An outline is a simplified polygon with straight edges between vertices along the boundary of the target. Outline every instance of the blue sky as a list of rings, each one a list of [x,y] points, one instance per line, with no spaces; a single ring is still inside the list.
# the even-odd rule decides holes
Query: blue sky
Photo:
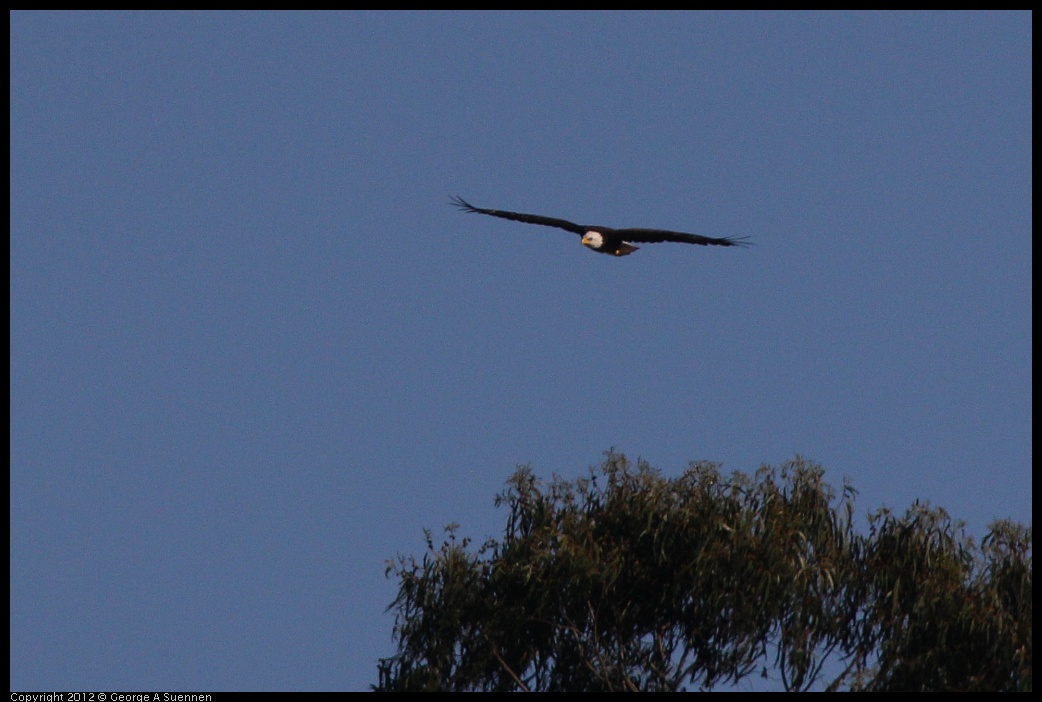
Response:
[[[500,533],[505,515],[491,504],[518,463],[575,478],[612,447],[674,475],[699,458],[747,472],[800,455],[822,464],[834,486],[851,479],[863,510],[930,500],[981,534],[994,518],[1031,521],[1031,14],[1022,13],[361,14],[13,13],[11,25],[11,688],[41,690],[359,690],[376,681],[376,659],[393,653],[387,559],[423,550],[422,530],[456,522],[477,541]],[[671,228],[715,236],[748,236],[755,245],[746,249],[654,244],[621,259],[589,252],[572,233],[461,213],[448,204],[454,193],[479,205],[608,225]]]

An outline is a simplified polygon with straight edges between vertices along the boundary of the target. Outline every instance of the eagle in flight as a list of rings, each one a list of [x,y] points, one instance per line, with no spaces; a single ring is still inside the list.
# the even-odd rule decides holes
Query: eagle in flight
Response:
[[[559,228],[580,235],[582,244],[597,252],[618,256],[625,256],[639,249],[630,242],[647,243],[674,242],[700,245],[731,246],[742,246],[748,244],[741,238],[715,238],[667,230],[640,228],[617,229],[592,225],[581,225],[565,220],[538,215],[474,207],[456,195],[451,202],[463,211],[482,214],[527,223]]]

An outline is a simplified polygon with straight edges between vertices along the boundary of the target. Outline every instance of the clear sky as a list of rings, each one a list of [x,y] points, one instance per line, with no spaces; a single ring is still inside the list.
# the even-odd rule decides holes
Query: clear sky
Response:
[[[16,13],[11,16],[11,689],[56,690],[359,690],[376,681],[376,659],[393,653],[387,559],[424,552],[422,530],[456,522],[477,541],[500,533],[506,516],[492,502],[518,463],[545,475],[580,476],[612,446],[673,476],[699,458],[747,472],[801,455],[823,465],[834,486],[850,478],[863,511],[928,499],[981,535],[995,518],[1031,521],[1031,15],[1026,13],[832,14]],[[749,236],[749,249],[650,244],[625,259],[593,253],[571,233],[458,212],[448,202],[455,193],[482,207],[538,213],[586,223],[678,229],[713,236]]]

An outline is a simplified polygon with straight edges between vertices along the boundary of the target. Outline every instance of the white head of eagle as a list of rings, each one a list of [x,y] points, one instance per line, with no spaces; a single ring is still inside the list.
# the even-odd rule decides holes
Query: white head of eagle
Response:
[[[601,232],[594,230],[589,230],[582,238],[581,243],[593,250],[602,253],[606,253],[617,256],[622,256],[627,255],[635,251],[639,248],[619,239],[608,239]]]
[[[639,249],[630,242],[647,243],[672,242],[701,245],[728,246],[742,246],[748,244],[741,238],[715,238],[668,230],[637,228],[616,229],[592,225],[580,225],[566,220],[530,214],[474,207],[458,196],[451,201],[454,205],[467,212],[482,214],[520,222],[559,228],[580,235],[582,244],[594,251],[617,256],[625,256]]]

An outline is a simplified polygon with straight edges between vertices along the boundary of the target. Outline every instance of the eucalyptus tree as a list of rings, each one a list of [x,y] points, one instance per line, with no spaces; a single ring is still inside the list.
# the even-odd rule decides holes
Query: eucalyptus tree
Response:
[[[578,480],[541,480],[527,467],[519,468],[495,503],[507,509],[504,535],[475,547],[451,525],[438,545],[429,531],[423,557],[401,556],[387,568],[399,583],[394,631],[398,652],[379,662],[377,690],[516,691],[655,691],[731,689],[761,678],[785,690],[1031,690],[1031,530],[1008,522],[994,523],[979,547],[940,509],[917,503],[899,517],[884,509],[869,515],[867,534],[854,529],[856,491],[846,483],[837,496],[820,467],[798,458],[779,468],[723,476],[715,464],[694,462],[682,475],[668,479],[640,460],[635,466],[622,455],[609,451],[603,464]]]

